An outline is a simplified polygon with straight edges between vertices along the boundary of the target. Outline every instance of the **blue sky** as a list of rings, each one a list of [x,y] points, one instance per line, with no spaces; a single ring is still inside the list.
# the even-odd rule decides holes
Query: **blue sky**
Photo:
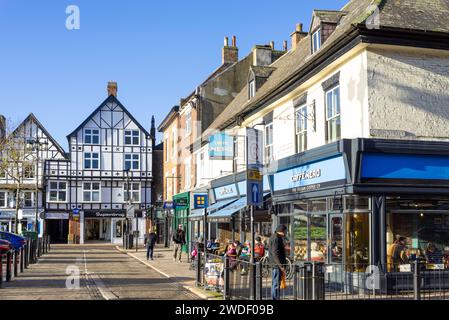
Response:
[[[0,113],[17,124],[32,111],[55,138],[67,149],[66,136],[82,122],[106,97],[106,85],[109,80],[118,81],[118,98],[140,122],[144,126],[149,129],[151,115],[155,115],[157,124],[163,119],[172,106],[179,103],[179,99],[187,95],[221,63],[221,51],[224,36],[236,35],[240,57],[246,56],[254,44],[267,44],[273,39],[277,48],[281,48],[283,40],[288,40],[297,22],[302,22],[308,29],[313,9],[340,9],[348,0],[292,0],[275,2],[264,0],[244,0],[213,1],[207,0],[161,1],[53,0],[37,1],[15,0],[0,0]],[[77,5],[80,10],[80,30],[67,30],[65,26],[67,16],[65,12],[68,5]]]

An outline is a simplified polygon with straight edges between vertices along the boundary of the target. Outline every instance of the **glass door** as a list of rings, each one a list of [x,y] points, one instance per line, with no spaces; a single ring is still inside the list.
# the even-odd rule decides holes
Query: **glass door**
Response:
[[[340,292],[344,291],[345,284],[344,267],[344,229],[344,215],[340,213],[337,214],[331,213],[328,216],[328,260],[329,264],[326,268],[327,283],[330,291]]]

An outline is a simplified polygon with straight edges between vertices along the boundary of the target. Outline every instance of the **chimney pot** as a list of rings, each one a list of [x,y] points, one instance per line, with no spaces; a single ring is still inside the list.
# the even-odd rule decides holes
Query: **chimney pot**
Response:
[[[232,46],[235,47],[236,47],[236,38],[235,34],[232,38]]]
[[[270,44],[271,49],[274,50],[274,41],[271,41]]]
[[[222,49],[222,64],[229,63],[234,63],[238,61],[238,49],[236,46],[236,38],[234,35],[232,38],[232,46],[229,46],[228,37],[225,37],[224,46]]]
[[[302,23],[298,23],[296,26],[296,31],[301,32],[303,32],[303,24]]]
[[[108,96],[114,95],[112,96],[117,97],[117,93],[118,89],[117,82],[111,81],[109,81],[108,84],[107,88]]]
[[[283,43],[283,49],[284,51],[288,51],[288,42],[285,40]]]
[[[229,45],[228,38],[229,37],[225,37],[224,40],[224,45],[225,47]]]
[[[303,31],[303,24],[301,23],[297,23],[296,26],[295,30],[291,35],[291,42],[292,50],[295,50],[297,46],[297,45],[301,40],[307,36],[307,33]]]

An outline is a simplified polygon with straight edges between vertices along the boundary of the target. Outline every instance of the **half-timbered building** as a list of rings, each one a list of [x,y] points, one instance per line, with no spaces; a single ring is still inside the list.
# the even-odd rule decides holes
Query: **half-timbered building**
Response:
[[[5,118],[1,115],[0,126],[0,136],[7,138],[2,140],[3,144],[10,144],[10,147],[3,145],[3,152],[1,160],[7,162],[8,166],[1,166],[0,171],[0,229],[14,232],[36,231],[36,216],[39,223],[38,231],[41,235],[44,229],[42,224],[43,220],[45,191],[43,180],[43,169],[45,160],[62,160],[65,156],[64,150],[37,119],[34,114],[30,114],[16,129],[9,133],[7,131]]]
[[[68,234],[69,242],[82,243],[89,241],[102,241],[114,243],[121,243],[126,232],[139,231],[139,241],[142,242],[145,231],[145,213],[151,209],[152,158],[154,138],[132,115],[117,98],[117,84],[111,81],[108,85],[108,98],[68,136],[69,158],[64,160],[46,162],[47,199],[47,215],[68,215],[70,220]],[[128,221],[126,213],[130,205],[134,208],[132,217]]]

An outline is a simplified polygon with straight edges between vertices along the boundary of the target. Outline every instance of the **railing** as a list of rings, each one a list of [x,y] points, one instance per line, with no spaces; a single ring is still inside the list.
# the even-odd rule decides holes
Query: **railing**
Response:
[[[24,245],[18,250],[13,249],[0,253],[0,288],[2,288],[4,282],[8,282],[12,281],[19,276],[19,273],[24,273],[26,268],[28,270],[29,265],[38,262],[38,258],[50,251],[50,236],[44,236],[43,238],[33,239],[27,239]]]
[[[394,271],[385,272],[387,266],[373,266],[365,264],[327,264],[320,262],[297,262],[283,266],[286,271],[283,288],[276,290],[276,281],[272,280],[278,276],[279,267],[266,261],[251,263],[246,259],[226,256],[220,256],[206,253],[206,260],[200,251],[196,265],[197,284],[207,290],[214,290],[222,293],[224,299],[253,300],[270,300],[274,299],[287,300],[420,300],[449,299],[449,269],[445,269],[445,265],[434,265],[415,261],[411,264],[398,266]]]

